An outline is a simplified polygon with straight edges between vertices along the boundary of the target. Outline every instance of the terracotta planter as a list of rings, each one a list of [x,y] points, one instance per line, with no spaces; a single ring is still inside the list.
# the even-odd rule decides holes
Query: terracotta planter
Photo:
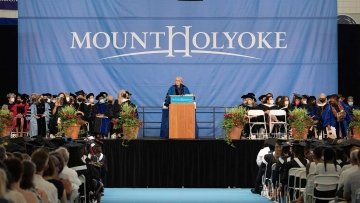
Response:
[[[229,135],[230,139],[235,140],[239,140],[241,137],[241,135],[243,128],[244,127],[240,126],[238,127],[233,127],[230,131]]]
[[[126,139],[130,140],[131,139],[137,139],[138,134],[139,130],[139,127],[127,126],[123,124],[122,126],[123,132],[123,136],[124,134],[123,138]]]
[[[3,128],[2,132],[0,132],[0,137],[9,136],[12,130],[12,125],[8,125],[10,126],[4,126],[4,130]]]
[[[351,137],[354,139],[360,140],[360,127],[356,126],[354,126],[355,127],[352,127],[351,131],[352,133]]]
[[[298,129],[294,126],[292,124],[291,128],[292,132],[292,135],[293,139],[298,140],[305,140],[307,139],[308,131],[309,130],[305,129],[304,132],[300,133]]]
[[[66,127],[65,131],[65,135],[72,138],[73,139],[77,139],[79,138],[80,128],[81,126],[79,124],[76,124]]]

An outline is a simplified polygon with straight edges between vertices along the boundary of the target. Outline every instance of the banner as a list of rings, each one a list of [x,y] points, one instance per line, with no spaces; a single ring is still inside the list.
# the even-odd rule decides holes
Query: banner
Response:
[[[16,0],[0,0],[0,10],[17,10],[18,8],[18,1]]]
[[[105,91],[115,96],[120,89],[124,88],[132,92],[134,102],[140,106],[161,106],[168,88],[174,83],[176,76],[183,76],[185,84],[196,97],[198,106],[233,106],[241,103],[240,96],[253,91],[257,96],[271,91],[276,96],[297,93],[318,96],[321,92],[330,93],[337,93],[337,0],[307,0],[299,1],[277,0],[266,1],[256,0],[229,0],[225,1],[211,0],[191,2],[184,1],[154,0],[133,1],[135,0],[109,1],[66,0],[60,1],[39,0],[19,2],[19,92],[46,92],[57,93],[61,91],[72,92],[82,89],[86,92],[98,92]]]

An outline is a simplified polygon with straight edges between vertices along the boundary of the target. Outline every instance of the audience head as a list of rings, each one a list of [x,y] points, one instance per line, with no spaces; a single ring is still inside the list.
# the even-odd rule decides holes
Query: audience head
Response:
[[[65,164],[64,160],[60,154],[56,152],[53,152],[49,155],[52,156],[57,160],[54,160],[56,170],[57,174],[60,174],[63,170],[65,166]]]
[[[327,163],[333,163],[335,165],[335,169],[337,164],[336,159],[336,153],[334,149],[330,147],[325,147],[324,151],[323,152],[323,157],[325,169],[326,172],[326,167]]]
[[[14,157],[15,158],[16,158],[21,161],[23,160],[23,154],[20,152],[15,152],[13,153]]]
[[[46,170],[44,171],[43,176],[46,177],[54,177],[58,175],[56,167],[56,165],[58,162],[58,160],[53,156],[49,156],[48,162],[48,166]]]
[[[314,148],[313,153],[313,158],[317,161],[321,161],[323,154],[323,147],[319,146],[318,146]]]
[[[6,187],[7,178],[6,173],[3,169],[0,168],[0,198],[4,198],[6,191],[7,188]]]
[[[44,171],[48,165],[49,157],[49,153],[44,149],[40,148],[33,152],[33,154],[31,156],[31,161],[35,164],[36,168],[36,173],[39,173],[44,172]]]
[[[352,152],[351,150],[350,157],[350,161],[352,165],[357,165],[359,160],[358,161],[358,156],[359,150],[353,150]]]
[[[22,176],[23,170],[23,166],[20,160],[16,158],[5,159],[4,163],[8,169],[8,170],[11,175],[11,179],[9,180],[10,184],[16,183],[19,182]]]
[[[6,151],[5,146],[4,148],[1,144],[0,146],[0,161],[2,161],[6,159]]]
[[[69,154],[68,150],[64,147],[60,147],[54,152],[56,152],[61,155],[61,156],[63,160],[65,165],[67,165],[69,160]]]
[[[22,162],[23,166],[23,174],[21,179],[20,186],[23,189],[29,189],[34,188],[34,186],[33,179],[36,171],[36,167],[34,163],[30,161],[26,160]]]
[[[271,95],[267,95],[269,96],[266,96],[265,103],[269,105],[273,105],[274,103],[273,97]]]
[[[347,99],[347,104],[351,107],[352,107],[354,103],[353,102],[353,97],[351,96],[350,95]]]

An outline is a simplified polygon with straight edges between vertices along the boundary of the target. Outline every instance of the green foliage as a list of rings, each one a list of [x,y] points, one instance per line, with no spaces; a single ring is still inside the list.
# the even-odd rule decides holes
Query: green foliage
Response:
[[[357,127],[360,128],[360,110],[356,109],[355,108],[352,112],[352,119],[349,125],[349,128]]]
[[[289,124],[292,128],[296,128],[296,132],[300,134],[295,136],[298,136],[303,135],[311,127],[315,124],[314,120],[309,116],[307,110],[302,108],[295,108],[295,109],[289,112],[288,120]]]
[[[61,126],[63,132],[65,130],[69,127],[75,125],[81,125],[85,122],[84,121],[83,122],[79,116],[78,118],[77,111],[73,106],[68,105],[62,107],[59,113],[59,117],[61,120]]]
[[[11,126],[13,121],[13,116],[11,112],[7,109],[0,109],[0,132],[2,132],[7,126]]]
[[[136,108],[126,103],[127,104],[122,105],[121,110],[119,121],[121,122],[119,122],[121,126],[123,125],[127,127],[139,127],[143,124],[142,123],[137,117],[137,115]]]
[[[242,127],[245,125],[246,121],[246,116],[247,110],[245,107],[239,106],[237,107],[228,108],[227,107],[226,112],[224,115],[224,119],[222,123],[222,127],[224,131],[225,135],[224,138],[227,143],[232,146],[234,146],[232,143],[230,138],[229,135],[233,127]]]

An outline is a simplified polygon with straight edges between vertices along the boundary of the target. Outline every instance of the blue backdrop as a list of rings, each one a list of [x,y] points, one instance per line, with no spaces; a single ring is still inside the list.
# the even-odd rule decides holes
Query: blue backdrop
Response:
[[[195,2],[160,0],[120,0],[95,1],[81,0],[37,0],[37,1],[19,1],[19,92],[48,92],[57,93],[61,91],[72,92],[82,89],[86,92],[97,93],[104,90],[116,96],[119,89],[124,88],[133,93],[133,101],[140,106],[160,106],[170,85],[174,83],[175,76],[180,75],[184,77],[184,82],[196,96],[198,106],[231,106],[241,103],[240,96],[248,92],[253,92],[258,96],[263,93],[272,92],[276,95],[290,95],[295,92],[316,95],[322,92],[329,93],[337,93],[337,0],[304,0],[300,1],[278,0],[229,0],[225,1],[211,0]]]

